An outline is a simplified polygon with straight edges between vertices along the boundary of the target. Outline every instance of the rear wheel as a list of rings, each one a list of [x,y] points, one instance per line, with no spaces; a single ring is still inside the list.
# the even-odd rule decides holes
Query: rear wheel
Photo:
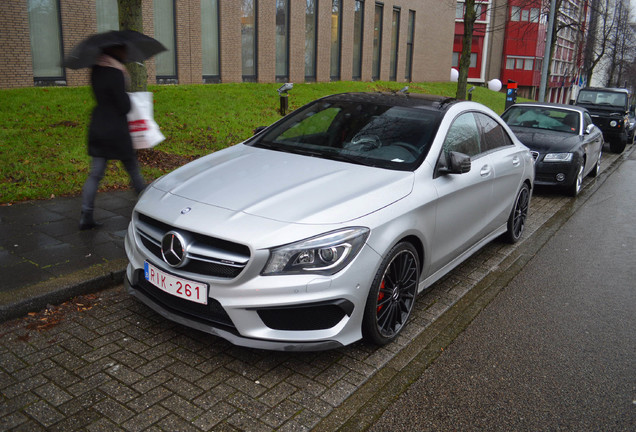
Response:
[[[417,250],[409,243],[403,242],[396,245],[384,259],[375,277],[367,299],[362,326],[362,333],[365,340],[380,345],[384,345],[395,339],[406,323],[411,313],[416,296],[420,272],[419,260]]]
[[[529,186],[524,182],[516,197],[514,205],[508,219],[507,226],[507,231],[504,236],[509,243],[515,243],[519,241],[523,233],[527,217],[530,199],[530,191]]]

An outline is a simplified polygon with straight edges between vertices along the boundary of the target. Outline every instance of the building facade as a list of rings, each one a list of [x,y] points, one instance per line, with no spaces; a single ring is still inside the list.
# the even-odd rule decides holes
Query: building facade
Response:
[[[476,0],[478,19],[475,25],[475,32],[469,72],[469,81],[482,83],[497,78],[505,85],[510,80],[517,82],[519,96],[531,99],[537,99],[541,78],[541,72],[544,58],[549,9],[549,2],[538,0]],[[589,0],[561,0],[556,16],[556,25],[558,29],[546,89],[546,101],[567,103],[574,98],[583,68],[583,47],[589,19]],[[463,22],[464,0],[459,0],[457,4],[456,23],[453,58],[453,65],[457,65],[463,36]]]
[[[160,40],[169,50],[146,62],[149,83],[170,84],[193,84],[227,82],[315,82],[359,80],[428,81],[448,81],[453,40],[453,2],[429,0],[142,0],[144,32]],[[88,85],[88,71],[62,68],[62,60],[79,41],[91,34],[118,28],[117,0],[3,0],[0,4],[0,40],[4,47],[0,54],[0,88],[51,85]]]

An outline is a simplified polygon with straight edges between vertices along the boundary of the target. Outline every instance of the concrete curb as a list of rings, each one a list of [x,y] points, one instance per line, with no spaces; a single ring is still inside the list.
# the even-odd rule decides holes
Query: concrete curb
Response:
[[[123,282],[127,260],[121,259],[102,264],[95,265],[80,271],[29,286],[7,293],[0,294],[0,323],[23,316],[30,312],[40,310],[51,304],[59,304],[69,300],[76,296],[93,293],[114,286]],[[19,300],[14,301],[17,297]]]

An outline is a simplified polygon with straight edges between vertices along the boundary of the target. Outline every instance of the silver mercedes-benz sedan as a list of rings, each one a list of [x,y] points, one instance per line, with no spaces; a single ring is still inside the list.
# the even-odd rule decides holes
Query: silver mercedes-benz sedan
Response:
[[[406,324],[418,294],[499,235],[512,242],[519,240],[524,229],[534,178],[532,155],[493,111],[477,103],[415,94],[353,93],[325,97],[302,107],[242,143],[201,158],[153,182],[141,196],[135,208],[125,242],[129,262],[125,284],[132,295],[168,319],[223,338],[237,345],[276,350],[322,350],[343,346],[362,339],[382,345],[394,339]]]

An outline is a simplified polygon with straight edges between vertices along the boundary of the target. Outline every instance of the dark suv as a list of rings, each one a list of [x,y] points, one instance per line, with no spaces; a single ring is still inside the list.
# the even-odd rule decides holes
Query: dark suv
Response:
[[[593,123],[602,130],[605,141],[610,142],[610,150],[615,153],[620,153],[624,150],[628,140],[629,127],[628,116],[630,95],[628,90],[616,88],[584,88],[579,93],[575,105],[581,106],[587,108],[591,115]]]

